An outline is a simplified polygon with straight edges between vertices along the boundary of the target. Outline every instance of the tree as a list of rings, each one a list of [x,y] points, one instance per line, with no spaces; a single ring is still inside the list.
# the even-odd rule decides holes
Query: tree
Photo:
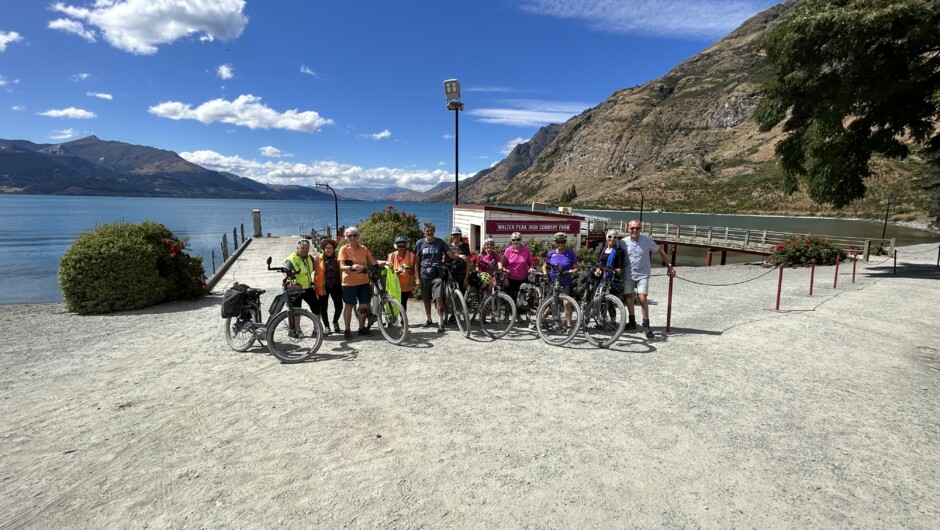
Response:
[[[762,87],[763,98],[754,114],[761,131],[766,132],[782,122],[786,137],[775,147],[785,174],[785,191],[792,194],[802,182],[813,201],[841,207],[866,194],[865,180],[871,173],[869,165],[872,154],[904,159],[915,146],[936,163],[940,148],[940,0],[805,0],[784,16],[777,27],[761,41],[758,48],[766,54],[773,78]]]

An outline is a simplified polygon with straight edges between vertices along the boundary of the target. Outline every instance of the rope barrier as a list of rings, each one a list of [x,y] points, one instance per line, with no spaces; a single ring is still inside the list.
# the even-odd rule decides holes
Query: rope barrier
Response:
[[[751,282],[761,278],[773,272],[778,267],[775,267],[768,270],[768,271],[753,278],[737,282],[730,283],[724,284],[714,284],[699,282],[681,277],[677,275],[676,278],[683,281],[697,285],[717,287],[733,286]]]

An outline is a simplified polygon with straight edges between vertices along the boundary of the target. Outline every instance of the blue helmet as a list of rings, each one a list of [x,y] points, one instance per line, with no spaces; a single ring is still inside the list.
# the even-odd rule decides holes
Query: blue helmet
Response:
[[[404,236],[397,236],[394,241],[395,244],[401,243],[405,243],[407,244],[408,242],[407,238]]]

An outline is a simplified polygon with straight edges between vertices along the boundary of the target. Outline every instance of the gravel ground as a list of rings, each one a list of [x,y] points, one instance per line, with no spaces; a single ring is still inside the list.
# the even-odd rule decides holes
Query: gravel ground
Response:
[[[833,289],[834,267],[817,267],[813,297],[808,296],[809,269],[785,269],[779,311],[775,311],[778,272],[754,264],[680,270],[674,286],[671,330],[665,334],[667,278],[654,276],[651,291],[656,341],[627,333],[610,349],[595,349],[580,338],[565,348],[547,346],[531,330],[518,330],[495,343],[477,332],[470,337],[415,328],[406,347],[393,347],[377,336],[347,342],[335,335],[327,338],[315,362],[282,366],[259,347],[243,354],[230,351],[222,338],[217,297],[107,316],[76,316],[59,304],[0,306],[0,328],[5,339],[0,358],[0,438],[0,528],[47,527],[266,528],[270,527],[437,528],[780,527],[935,528],[940,517],[940,351],[937,247],[923,245],[899,249],[897,276],[888,262],[860,264],[853,284],[851,263],[842,265]],[[276,275],[260,272],[263,256],[289,254],[293,239],[255,240],[218,287],[235,280],[271,288]],[[424,322],[423,308],[411,305],[411,322]]]

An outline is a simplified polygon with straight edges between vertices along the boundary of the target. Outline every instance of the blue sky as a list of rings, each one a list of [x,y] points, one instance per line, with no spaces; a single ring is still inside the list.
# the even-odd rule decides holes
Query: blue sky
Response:
[[[454,179],[454,113],[446,109],[443,80],[459,78],[465,110],[459,116],[460,179],[464,179],[502,160],[515,145],[529,139],[541,126],[564,121],[605,100],[616,90],[642,84],[668,72],[673,66],[708,47],[752,15],[779,2],[753,0],[482,0],[462,3],[425,0],[374,1],[254,0],[110,0],[84,1],[0,0],[0,138],[55,144],[89,136],[170,150],[199,165],[275,184],[385,187],[398,185],[420,190]]]

